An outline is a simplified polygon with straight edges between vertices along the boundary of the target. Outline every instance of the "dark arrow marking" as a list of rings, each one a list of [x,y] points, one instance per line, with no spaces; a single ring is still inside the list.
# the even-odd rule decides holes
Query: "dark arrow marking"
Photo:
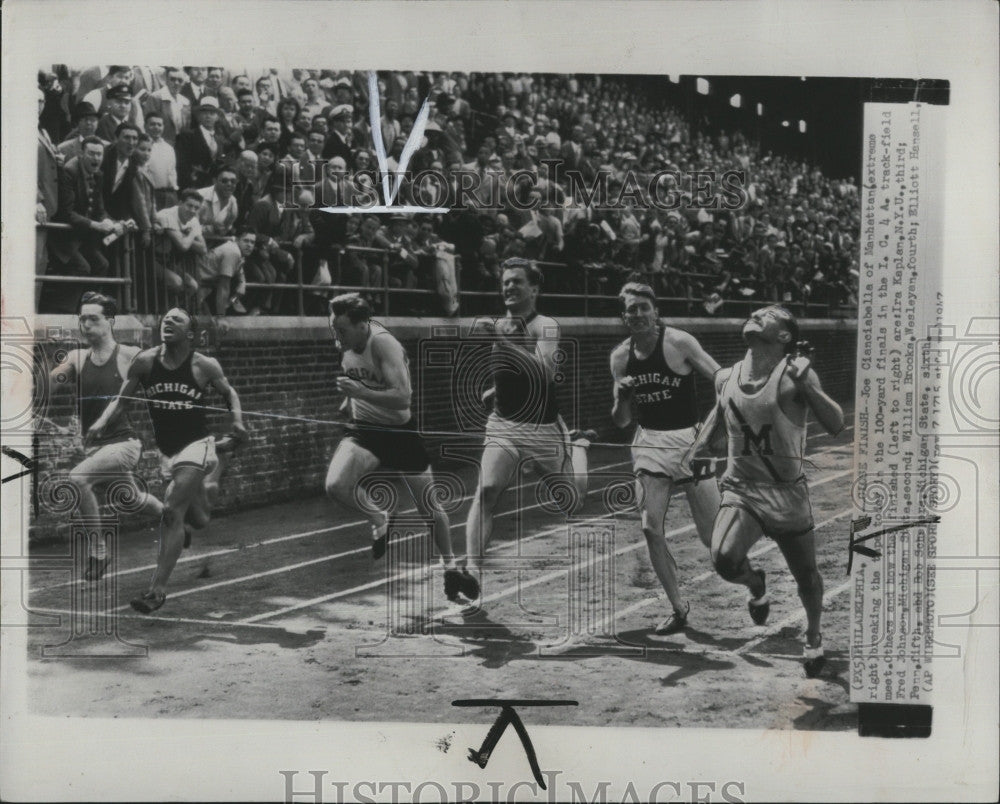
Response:
[[[852,520],[850,527],[849,554],[847,569],[847,575],[851,573],[855,553],[874,559],[879,558],[883,555],[880,551],[864,546],[861,543],[884,535],[909,529],[920,525],[940,523],[940,515],[916,520],[902,524],[893,526],[858,537],[856,535],[858,531],[867,528],[871,523],[871,517],[865,516]]]
[[[500,699],[463,699],[452,701],[452,706],[465,707],[484,707],[501,706],[501,712],[487,734],[479,750],[469,748],[468,759],[482,768],[486,768],[493,751],[508,725],[512,725],[520,739],[536,782],[543,790],[547,789],[544,782],[531,741],[526,728],[513,707],[518,706],[576,706],[579,702],[570,700]]]
[[[35,472],[38,467],[37,461],[7,446],[1,446],[2,453],[16,461],[25,468],[25,470],[2,478],[0,482],[5,483]]]

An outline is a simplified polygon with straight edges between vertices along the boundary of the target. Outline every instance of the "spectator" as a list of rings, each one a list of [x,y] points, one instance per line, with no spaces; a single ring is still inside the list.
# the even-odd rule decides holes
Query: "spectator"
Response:
[[[38,132],[37,191],[36,196],[36,224],[45,224],[54,218],[59,208],[59,172],[66,158],[55,148],[47,131],[39,125]],[[36,273],[40,276],[46,273],[48,259],[47,242],[47,233],[44,228],[36,227]],[[40,117],[45,105],[45,93],[39,88],[38,93],[38,112]]]
[[[403,214],[393,214],[388,226],[377,231],[373,239],[375,247],[385,249],[389,252],[388,263],[389,287],[403,287],[413,290],[417,285],[417,277],[418,259],[406,230],[409,219]]]
[[[312,118],[310,131],[322,134],[325,143],[326,138],[329,133],[329,126],[327,118],[325,115],[317,115]]]
[[[226,115],[236,110],[236,97],[231,89],[223,85],[223,69],[219,67],[208,67],[206,70],[202,96],[208,96],[215,97],[219,102],[221,111]]]
[[[299,133],[296,126],[296,122],[301,109],[299,102],[294,97],[286,97],[281,100],[278,106],[277,118],[279,122],[280,130],[279,146],[284,154],[287,151],[290,139],[294,134]]]
[[[342,157],[347,164],[351,158],[351,122],[353,111],[351,106],[343,104],[333,108],[328,119],[330,131],[323,153],[323,157],[328,159],[338,156]]]
[[[256,101],[256,106],[262,110],[265,114],[276,117],[277,111],[278,96],[273,94],[271,82],[266,75],[257,80],[255,85]]]
[[[144,66],[134,66],[132,70],[133,76],[130,87],[136,100],[140,105],[144,103],[148,96],[163,87],[165,82],[165,77],[163,69]]]
[[[83,142],[81,155],[67,162],[59,178],[59,202],[58,221],[72,225],[71,233],[60,233],[60,237],[53,240],[53,251],[62,262],[67,263],[70,271],[77,274],[103,276],[107,274],[109,266],[101,245],[101,239],[108,235],[124,233],[124,227],[107,217],[104,207],[101,188],[102,178],[100,169],[104,153],[104,144],[94,136]]]
[[[141,110],[136,114],[132,106],[132,97],[130,87],[123,85],[118,85],[107,91],[106,98],[107,113],[102,116],[98,123],[96,135],[107,142],[114,142],[119,125],[128,122],[142,129],[143,121]]]
[[[270,117],[266,117],[263,121],[261,131],[261,135],[259,140],[255,147],[259,152],[261,147],[266,146],[270,147],[273,151],[276,159],[285,152],[280,142],[281,136],[281,127],[280,123],[276,118]]]
[[[231,127],[241,133],[244,149],[252,145],[260,135],[266,113],[255,105],[253,93],[249,89],[239,90],[236,99],[236,109],[230,116],[229,120]]]
[[[139,139],[140,131],[136,126],[126,122],[119,125],[112,146],[106,149],[101,167],[103,178],[102,192],[105,210],[111,219],[119,221],[136,221],[134,186],[136,167],[131,158]]]
[[[140,235],[140,243],[144,251],[150,247],[156,209],[155,192],[149,165],[153,150],[153,138],[146,134],[140,134],[132,158],[135,168],[133,180],[133,208]]]
[[[158,210],[177,205],[178,180],[175,148],[164,137],[165,120],[162,114],[151,111],[146,117],[146,133],[151,139],[151,154],[145,167],[153,187],[155,203]]]
[[[348,179],[347,166],[342,157],[335,157],[326,162],[323,177],[314,187],[313,193],[315,209],[309,214],[314,236],[313,243],[320,273],[324,270],[334,284],[340,284],[341,278],[338,270],[341,264],[340,254],[348,239],[347,226],[354,216],[327,213],[318,208],[329,206],[351,206],[354,202],[354,190]]]
[[[191,100],[181,92],[185,79],[184,73],[176,68],[167,68],[165,85],[148,96],[144,106],[146,114],[158,114],[163,124],[162,139],[171,146],[175,145],[178,134],[190,126],[192,113]]]
[[[257,174],[254,194],[256,199],[260,200],[269,190],[277,163],[278,150],[276,145],[264,143],[258,145],[257,152],[258,159],[257,164]]]
[[[254,252],[256,235],[252,230],[244,229],[239,232],[234,240],[228,240],[209,251],[205,260],[199,263],[198,276],[200,286],[197,296],[199,309],[204,310],[208,299],[212,299],[215,303],[206,311],[221,316],[231,311],[240,314],[247,312],[242,300],[246,292],[246,277],[244,271],[245,260]],[[260,313],[260,308],[255,308],[250,312],[255,315]]]
[[[198,125],[180,133],[177,138],[176,151],[179,184],[182,189],[199,186],[209,181],[218,165],[223,162],[225,145],[217,136],[216,125],[219,114],[218,99],[209,96],[202,99],[198,104],[195,111]]]
[[[182,69],[187,76],[188,82],[182,87],[181,92],[189,101],[192,109],[196,108],[200,102],[205,89],[204,85],[206,74],[205,68],[201,67],[186,66]]]
[[[189,258],[206,255],[207,248],[197,215],[202,205],[202,197],[198,191],[190,188],[181,191],[178,205],[157,212],[155,218],[158,229],[162,233],[156,259],[156,276],[163,281],[167,291],[174,293],[197,293],[199,286],[194,276],[194,262]]]
[[[199,212],[199,221],[204,233],[210,236],[226,237],[233,234],[239,214],[238,204],[235,194],[238,179],[236,169],[224,166],[217,172],[214,185],[198,190],[204,201]]]
[[[83,95],[77,95],[81,100],[91,104],[101,116],[113,110],[113,105],[109,96],[111,91],[121,87],[127,90],[128,103],[115,114],[119,122],[129,121],[141,126],[143,121],[142,111],[134,97],[131,87],[133,80],[133,72],[131,67],[125,66],[111,66],[101,85]],[[110,140],[110,136],[103,139]]]
[[[383,283],[382,264],[375,254],[365,251],[351,250],[352,246],[358,249],[377,249],[376,237],[380,228],[379,219],[373,215],[368,215],[362,218],[356,234],[348,236],[347,244],[349,248],[345,255],[344,268],[341,279],[345,285],[372,288],[381,288]],[[371,303],[377,298],[372,294],[361,294],[368,298]]]
[[[239,156],[235,165],[237,176],[237,181],[234,193],[238,212],[236,224],[237,229],[242,228],[249,214],[250,210],[259,198],[256,183],[258,164],[258,154],[251,150],[245,150]]]
[[[97,111],[92,105],[86,102],[80,102],[74,108],[74,119],[76,123],[76,127],[64,141],[60,143],[57,149],[62,156],[67,161],[80,155],[83,140],[96,135],[99,118]]]
[[[384,143],[388,143],[392,142],[402,135],[402,129],[398,117],[399,106],[396,101],[390,100],[384,105],[384,112],[381,118],[380,123],[382,138]]]
[[[306,137],[297,131],[289,137],[286,155],[279,161],[279,165],[289,170],[294,183],[298,184],[304,181],[311,181],[311,165],[307,177],[303,178],[302,174],[303,160],[307,161]]]
[[[322,90],[318,81],[311,77],[302,82],[302,87],[306,95],[306,100],[302,107],[301,111],[306,113],[309,117],[310,123],[315,116],[324,116],[329,113],[331,107]]]
[[[280,282],[289,281],[295,260],[288,249],[288,241],[303,234],[296,222],[300,215],[298,208],[286,208],[291,200],[291,172],[280,168],[274,171],[267,193],[251,208],[246,225],[259,235],[253,258],[256,267],[261,273],[272,275]],[[266,307],[277,307],[281,294],[275,294],[271,299],[264,302]],[[304,243],[300,240],[297,244],[300,248]]]

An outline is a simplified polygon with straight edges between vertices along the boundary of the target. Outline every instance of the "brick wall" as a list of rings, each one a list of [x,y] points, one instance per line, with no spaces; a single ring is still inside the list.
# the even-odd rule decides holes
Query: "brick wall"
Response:
[[[343,421],[335,381],[340,361],[324,319],[258,318],[226,321],[227,331],[207,330],[202,351],[217,357],[240,396],[252,442],[235,459],[222,486],[219,510],[225,511],[320,494],[327,466],[342,432],[333,422]],[[443,444],[477,444],[485,414],[473,403],[487,383],[485,346],[458,334],[469,332],[469,321],[391,318],[384,321],[406,346],[412,367],[416,416],[435,455]],[[557,386],[561,409],[569,427],[593,427],[605,441],[623,441],[628,437],[610,422],[611,385],[607,359],[612,348],[624,338],[624,329],[617,319],[579,319],[562,319],[564,372]],[[816,366],[827,390],[840,402],[853,402],[856,326],[848,321],[801,321],[802,334],[816,347]],[[724,366],[740,358],[745,351],[737,320],[689,319],[670,322],[696,335],[707,351]],[[68,347],[75,332],[75,318],[42,315],[35,330],[48,336],[36,346],[40,357],[51,365],[55,353]],[[52,468],[67,469],[82,455],[73,440],[42,437],[39,444],[42,468],[37,477],[42,480]],[[146,446],[140,471],[156,493],[160,491],[158,461],[147,416],[140,402],[132,404],[133,417]],[[116,325],[119,341],[151,346],[153,319],[122,317]],[[714,398],[710,381],[698,379],[699,404],[704,411]],[[49,408],[60,422],[72,411],[67,396]],[[218,412],[209,417],[215,434],[224,433],[226,414]],[[37,522],[43,531],[50,528],[54,519],[41,512]],[[218,394],[209,397],[207,404],[224,406]],[[443,434],[469,432],[465,439]]]

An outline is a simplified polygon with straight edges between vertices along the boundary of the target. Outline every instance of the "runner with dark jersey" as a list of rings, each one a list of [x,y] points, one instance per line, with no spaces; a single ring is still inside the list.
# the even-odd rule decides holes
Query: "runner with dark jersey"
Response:
[[[816,564],[813,518],[803,467],[808,412],[812,412],[830,434],[838,434],[844,427],[841,407],[824,393],[805,345],[798,346],[799,328],[792,314],[783,307],[769,306],[754,312],[743,326],[743,337],[749,347],[743,360],[716,375],[717,403],[687,457],[695,467],[718,433],[726,435],[728,453],[726,469],[720,483],[723,494],[710,545],[716,571],[727,581],[746,586],[752,596],[747,606],[754,624],[765,624],[770,610],[764,570],[753,568],[747,556],[750,549],[764,534],[775,539],[795,580],[807,619],[804,665],[807,676],[815,677],[825,662],[820,625],[823,602],[823,582]]]
[[[481,593],[476,575],[480,574],[482,560],[492,535],[494,514],[501,497],[522,465],[533,468],[550,491],[550,496],[569,517],[582,505],[587,493],[587,449],[597,434],[592,431],[569,431],[559,414],[555,391],[556,359],[560,337],[558,324],[553,318],[538,314],[535,308],[542,279],[541,272],[528,260],[513,257],[502,264],[501,282],[506,315],[493,322],[479,322],[479,333],[493,336],[491,356],[493,412],[488,416],[478,485],[467,520],[466,558],[453,578],[466,598],[475,599]],[[568,480],[572,481],[572,495],[552,485]]]
[[[337,447],[328,469],[325,485],[327,495],[368,519],[372,527],[372,555],[377,560],[385,554],[392,529],[393,512],[379,510],[365,490],[363,482],[365,476],[379,468],[399,473],[421,515],[432,523],[433,536],[446,571],[454,567],[449,516],[437,503],[430,489],[435,480],[429,459],[411,412],[412,390],[407,356],[402,344],[382,325],[372,320],[369,304],[356,293],[337,296],[330,303],[330,327],[341,353],[341,366],[345,375],[338,378],[337,389],[344,396],[351,413],[351,423]],[[454,595],[454,590],[446,584],[446,594]]]
[[[651,563],[674,611],[654,629],[657,634],[669,635],[685,628],[690,608],[680,591],[676,564],[665,539],[664,519],[675,484],[684,489],[700,539],[708,548],[720,498],[716,483],[691,484],[691,473],[683,458],[694,442],[699,421],[695,385],[696,372],[710,379],[719,368],[715,360],[708,355],[692,335],[662,324],[657,317],[655,292],[647,285],[633,282],[625,285],[619,294],[623,307],[622,318],[632,335],[611,353],[610,366],[614,382],[612,418],[619,428],[637,424],[631,447],[644,535],[647,541]]]
[[[228,456],[232,442],[246,439],[239,397],[225,377],[218,361],[193,350],[198,325],[192,315],[181,308],[173,308],[164,315],[160,325],[161,345],[141,352],[135,359],[117,396],[90,430],[93,437],[100,437],[115,416],[122,401],[131,398],[141,386],[153,426],[155,441],[161,453],[161,469],[167,483],[161,527],[157,565],[148,591],[131,602],[132,608],[147,614],[161,607],[166,599],[165,587],[186,540],[185,519],[194,527],[205,527],[208,523],[223,463],[216,451],[216,442],[207,429],[204,397],[209,386],[213,386],[226,400],[232,415],[231,436],[223,440],[228,449],[219,451]]]
[[[50,374],[50,397],[76,380],[81,434],[86,434],[121,388],[129,366],[139,351],[138,347],[120,344],[115,341],[113,329],[117,307],[115,299],[96,292],[85,292],[81,298],[78,311],[80,333],[89,346],[72,351]],[[159,516],[163,510],[160,502],[145,491],[145,485],[137,481],[134,474],[142,454],[142,444],[124,409],[110,420],[101,438],[88,438],[84,444],[85,458],[70,471],[69,480],[76,487],[79,497],[79,513],[86,518],[100,518],[100,506],[94,490],[95,486],[121,481],[131,484],[136,503],[134,511]],[[90,530],[85,580],[96,581],[103,576],[111,560],[101,527]]]

